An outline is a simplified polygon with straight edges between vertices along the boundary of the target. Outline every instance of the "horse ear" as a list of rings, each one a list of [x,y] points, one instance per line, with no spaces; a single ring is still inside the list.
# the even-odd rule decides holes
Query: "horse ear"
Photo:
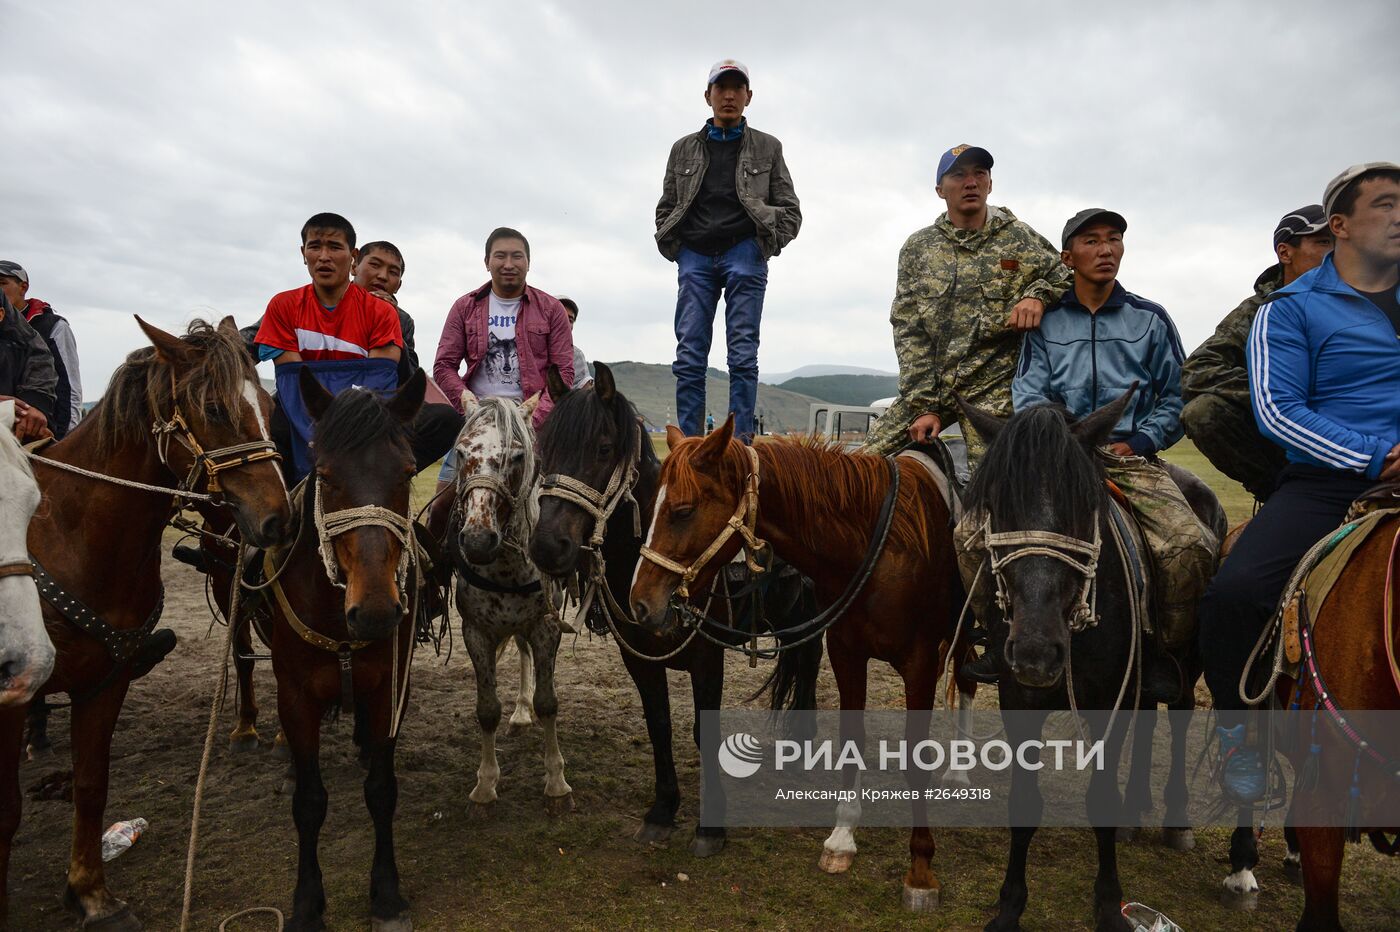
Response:
[[[227,315],[221,320],[217,326],[218,332],[241,343],[243,342],[242,336],[236,323],[232,315]]]
[[[389,410],[403,423],[411,423],[421,408],[425,397],[427,379],[423,370],[420,368],[415,370],[413,375],[396,393],[388,403]]]
[[[323,386],[310,369],[303,367],[298,374],[299,384],[303,404],[313,420],[318,420],[323,416],[334,400],[334,396]]]
[[[1071,433],[1082,443],[1094,449],[1106,442],[1136,393],[1140,384],[1136,379],[1125,392],[1111,403],[1100,408],[1081,419],[1070,426]]]
[[[684,434],[676,425],[668,424],[666,427],[666,439],[668,450],[673,451],[686,438]]]
[[[522,416],[526,418],[531,418],[541,402],[542,392],[537,392],[521,404],[520,409]]]
[[[963,414],[981,437],[989,444],[999,434],[1006,424],[1006,419],[998,417],[983,409],[966,401],[960,394],[954,393],[955,400]]]
[[[464,416],[469,415],[472,410],[479,404],[477,397],[468,389],[463,388],[460,398],[460,406]]]
[[[569,393],[570,389],[564,382],[556,364],[552,364],[547,367],[546,374],[546,384],[549,397],[556,402],[560,400]]]
[[[615,380],[610,368],[606,364],[599,362],[594,364],[595,370],[594,389],[600,400],[606,403],[610,403],[614,400],[617,391]]]
[[[734,421],[732,411],[723,424],[703,440],[692,459],[692,463],[698,467],[707,466],[717,463],[733,438]]]
[[[195,352],[191,346],[176,336],[147,323],[138,315],[134,315],[137,322],[155,348],[158,358],[173,365],[184,367],[192,363]]]

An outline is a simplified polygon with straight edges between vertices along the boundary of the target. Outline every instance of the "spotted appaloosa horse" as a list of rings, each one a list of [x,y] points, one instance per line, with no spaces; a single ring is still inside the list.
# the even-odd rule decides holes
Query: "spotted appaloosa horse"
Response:
[[[0,402],[0,707],[26,706],[48,678],[54,667],[55,651],[45,627],[38,595],[32,578],[26,543],[30,521],[40,501],[40,493],[27,459],[13,433],[15,402]]]
[[[503,709],[496,692],[496,661],[513,638],[521,652],[522,683],[511,725],[530,725],[532,709],[544,731],[545,798],[552,813],[573,809],[571,789],[565,779],[556,731],[558,704],[555,688],[555,661],[561,637],[559,618],[563,592],[552,581],[545,581],[525,550],[538,518],[536,443],[529,421],[539,396],[519,404],[508,399],[489,398],[479,401],[466,392],[462,401],[466,420],[456,442],[457,474],[449,544],[453,551],[456,591],[464,641],[475,668],[477,696],[476,715],[482,730],[481,761],[470,800],[481,808],[495,801],[500,771],[494,744]]]
[[[82,629],[46,599],[43,612],[58,656],[54,671],[39,695],[65,691],[72,697],[71,740],[74,774],[73,846],[65,898],[87,927],[98,925],[106,932],[141,928],[131,910],[107,889],[100,850],[113,731],[142,649],[162,603],[160,560],[162,533],[172,513],[174,495],[114,484],[36,461],[35,472],[45,502],[29,526],[29,551],[66,595],[53,597],[73,612],[74,599],[109,627],[103,636]],[[200,492],[216,491],[230,507],[244,539],[265,546],[281,541],[292,524],[287,491],[275,459],[246,457],[251,453],[272,455],[268,427],[272,399],[262,389],[232,317],[215,326],[196,320],[180,338],[137,320],[153,346],[132,353],[114,375],[101,403],[65,439],[42,451],[51,460],[120,479],[168,488],[187,482]],[[7,873],[11,841],[21,815],[18,769],[25,709],[0,711],[0,879]]]
[[[819,441],[774,440],[747,447],[733,438],[733,416],[706,438],[685,438],[675,427],[668,427],[669,456],[662,469],[646,546],[675,565],[693,567],[734,520],[747,489],[757,486],[756,534],[815,584],[818,604],[835,605],[879,542],[881,515],[892,494],[892,520],[868,582],[827,630],[826,643],[844,711],[865,709],[869,661],[888,662],[902,677],[911,737],[926,738],[937,684],[950,650],[958,614],[964,601],[951,535],[951,508],[928,471],[914,461],[847,452]],[[928,778],[926,771],[910,769],[911,785],[920,790],[913,805],[909,869],[904,878],[903,900],[907,909],[930,910],[938,905],[940,884],[932,865],[935,846],[928,824],[920,781]],[[672,600],[682,576],[648,557],[637,569],[630,599],[634,619],[659,635],[676,627]],[[849,870],[856,853],[854,830],[860,814],[859,796],[838,806],[837,825],[824,844],[820,866],[832,874]],[[736,534],[699,571],[691,585],[702,590],[717,569],[737,553],[741,542]],[[842,740],[864,741],[858,716],[842,716]],[[848,790],[856,777],[847,771]]]

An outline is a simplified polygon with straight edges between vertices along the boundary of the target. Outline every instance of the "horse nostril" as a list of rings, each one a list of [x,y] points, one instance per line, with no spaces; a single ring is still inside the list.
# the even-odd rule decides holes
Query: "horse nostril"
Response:
[[[359,610],[357,606],[352,606],[346,609],[345,614],[347,628],[353,631],[357,625],[358,621]]]
[[[646,625],[649,621],[649,614],[645,604],[639,601],[632,604],[632,610],[633,620],[640,625]]]
[[[1056,667],[1063,667],[1065,656],[1065,645],[1057,641],[1053,646],[1054,656],[1054,660]]]
[[[268,543],[280,541],[283,537],[286,526],[281,516],[274,514],[266,517],[261,523],[260,529],[263,540]]]
[[[1004,647],[1004,655],[1008,666],[1014,669],[1015,667],[1014,655],[1015,639],[1008,638]]]

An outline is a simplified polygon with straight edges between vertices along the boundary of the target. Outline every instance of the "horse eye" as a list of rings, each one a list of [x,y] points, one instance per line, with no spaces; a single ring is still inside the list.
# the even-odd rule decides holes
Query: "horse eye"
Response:
[[[604,443],[599,445],[598,454],[600,458],[606,458],[612,456],[613,448],[611,444]]]
[[[673,520],[680,521],[687,520],[692,517],[695,511],[694,506],[686,505],[671,508],[671,516]]]

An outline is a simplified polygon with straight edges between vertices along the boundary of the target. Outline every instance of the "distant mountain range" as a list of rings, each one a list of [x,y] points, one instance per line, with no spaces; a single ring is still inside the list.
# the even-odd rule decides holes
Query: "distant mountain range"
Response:
[[[890,374],[831,374],[829,375],[803,376],[791,378],[781,383],[780,387],[785,390],[807,395],[837,404],[856,405],[868,405],[875,401],[893,396],[898,393],[898,376]]]
[[[638,409],[650,428],[656,429],[675,422],[675,381],[669,365],[623,361],[606,363],[612,370],[619,389]],[[811,403],[823,400],[767,384],[759,384],[757,410],[763,417],[766,432],[802,431],[806,429]],[[712,367],[707,374],[706,396],[708,412],[713,414],[718,425],[727,413],[729,387],[727,375]]]
[[[835,375],[873,375],[892,376],[896,374],[888,371],[864,367],[834,364],[810,364],[791,371],[778,373],[760,373],[761,382],[780,386],[795,378],[802,378]]]

